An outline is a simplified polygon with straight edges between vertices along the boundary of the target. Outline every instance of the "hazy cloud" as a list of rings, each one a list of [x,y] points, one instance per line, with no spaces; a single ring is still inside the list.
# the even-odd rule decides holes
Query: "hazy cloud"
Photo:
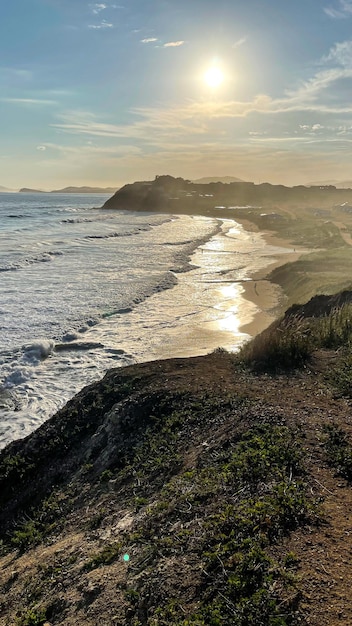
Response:
[[[109,23],[104,20],[101,20],[103,21],[99,24],[93,25],[88,25],[88,28],[97,30],[101,29],[112,28],[115,26],[111,23]]]
[[[232,44],[232,48],[237,48],[241,46],[247,42],[247,37],[243,37],[241,38]]]
[[[31,70],[19,68],[1,67],[0,68],[0,76],[3,74],[8,77],[12,77],[27,81],[32,79],[33,77],[33,73]]]
[[[96,156],[105,156],[116,157],[121,155],[130,154],[137,155],[141,153],[141,149],[134,145],[124,144],[120,144],[116,146],[109,147],[103,146],[97,146],[92,143],[94,142],[86,142],[85,146],[80,145],[78,146],[69,146],[61,144],[51,143],[48,142],[37,148],[43,150],[50,149],[64,155],[71,155],[77,158],[77,156],[90,156],[96,158]]]
[[[121,5],[112,4],[100,3],[96,3],[90,5],[91,12],[96,15],[97,15],[101,12],[107,9],[121,9],[125,8]]]
[[[339,0],[336,8],[331,6],[324,8],[324,12],[330,17],[336,19],[346,18],[352,16],[352,0]]]
[[[97,4],[91,5],[91,9],[93,14],[98,14],[102,11],[106,9],[107,9],[108,5],[101,3],[95,3]]]
[[[322,58],[323,62],[334,62],[346,68],[352,68],[352,40],[348,40],[343,42],[337,43],[332,47],[327,55]]]
[[[32,105],[57,105],[56,101],[43,99],[23,98],[0,98],[0,102],[5,102],[17,104]]]
[[[163,47],[167,48],[168,47],[178,47],[184,45],[185,41],[181,41],[181,40],[179,41],[168,42],[164,44],[163,43]]]
[[[158,40],[157,38],[151,37],[149,38],[145,38],[141,40],[140,41],[145,44],[150,43],[157,42]]]
[[[320,131],[325,129],[325,126],[322,125],[318,123],[312,125],[304,124],[300,124],[299,127],[302,130],[312,132]]]

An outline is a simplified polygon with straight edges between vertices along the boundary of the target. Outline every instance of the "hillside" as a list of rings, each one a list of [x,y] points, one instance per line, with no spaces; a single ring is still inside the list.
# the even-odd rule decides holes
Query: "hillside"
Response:
[[[2,556],[0,560],[1,626],[51,625],[216,626],[287,626],[300,623],[322,626],[352,623],[352,601],[350,597],[350,555],[352,551],[352,525],[351,369],[350,344],[352,337],[350,296],[343,295],[338,303],[327,298],[301,313],[297,308],[248,345],[238,357],[219,350],[205,357],[157,361],[109,371],[102,381],[86,387],[55,416],[24,440],[11,443],[0,455],[0,487]],[[319,312],[328,313],[323,317],[311,317]]]

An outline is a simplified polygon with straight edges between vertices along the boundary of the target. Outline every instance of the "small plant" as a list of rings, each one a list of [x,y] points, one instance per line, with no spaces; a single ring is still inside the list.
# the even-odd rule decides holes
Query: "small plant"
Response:
[[[42,530],[39,524],[34,520],[29,520],[23,524],[20,529],[14,532],[11,541],[12,545],[19,549],[21,552],[26,550],[29,546],[35,545],[41,542],[43,538]]]
[[[100,482],[107,482],[113,478],[113,472],[110,470],[107,469],[103,471],[100,476]]]
[[[88,530],[95,530],[100,527],[103,521],[106,517],[106,509],[104,508],[97,513],[88,519],[86,526]]]
[[[335,425],[326,425],[324,429],[327,436],[325,443],[325,449],[330,463],[337,471],[343,477],[350,481],[352,480],[352,447],[348,440],[347,434],[342,429]]]
[[[119,558],[121,555],[122,544],[119,542],[115,542],[104,547],[100,552],[93,555],[89,561],[85,565],[84,569],[91,570],[103,565],[108,565]]]
[[[90,473],[93,468],[93,464],[91,463],[86,463],[82,466],[81,470],[83,475]]]
[[[350,350],[345,349],[332,370],[327,377],[328,381],[330,382],[340,395],[347,397],[352,397],[352,354]]]
[[[137,496],[134,500],[134,504],[136,511],[139,511],[139,509],[148,503],[148,499],[144,497]]]
[[[32,608],[28,610],[16,619],[16,626],[43,626],[46,620],[46,609],[38,607],[40,608]]]

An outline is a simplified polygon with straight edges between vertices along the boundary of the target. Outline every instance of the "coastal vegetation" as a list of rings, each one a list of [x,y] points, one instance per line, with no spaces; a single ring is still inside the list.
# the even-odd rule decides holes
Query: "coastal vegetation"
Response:
[[[352,616],[348,588],[350,538],[352,457],[350,414],[352,377],[349,365],[352,334],[350,292],[333,297],[318,297],[301,307],[295,307],[235,356],[221,349],[204,357],[158,361],[109,371],[103,380],[84,389],[57,414],[26,439],[11,443],[0,455],[1,549],[1,625],[94,624],[165,626],[287,626],[302,623],[321,625],[348,623]]]

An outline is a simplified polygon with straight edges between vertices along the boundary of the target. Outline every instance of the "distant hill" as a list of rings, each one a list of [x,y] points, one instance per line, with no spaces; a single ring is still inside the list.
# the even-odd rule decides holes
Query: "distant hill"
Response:
[[[348,181],[329,180],[327,181],[319,181],[307,183],[307,186],[326,186],[330,185],[334,186],[339,189],[348,189],[352,188],[352,180]]]
[[[16,190],[8,188],[4,186],[2,186],[0,184],[0,192],[3,193],[11,193],[15,191]]]
[[[51,193],[107,193],[115,193],[118,188],[116,187],[109,187],[105,188],[84,186],[80,187],[70,186],[65,188],[56,190],[52,190]]]
[[[204,177],[199,179],[193,180],[192,181],[193,183],[198,184],[206,184],[214,182],[220,182],[225,184],[229,184],[235,182],[246,182],[242,179],[230,176],[224,176],[222,177]]]
[[[111,194],[115,193],[118,189],[117,187],[109,187],[105,188],[93,187],[84,186],[80,187],[69,186],[62,189],[53,190],[47,193],[76,193],[80,194],[87,193],[93,193],[102,194],[104,193]],[[22,188],[18,191],[25,193],[46,193],[42,190],[28,188]],[[1,192],[1,186],[0,189]]]
[[[43,190],[39,190],[28,188],[22,188],[18,191],[21,193],[43,193]]]

